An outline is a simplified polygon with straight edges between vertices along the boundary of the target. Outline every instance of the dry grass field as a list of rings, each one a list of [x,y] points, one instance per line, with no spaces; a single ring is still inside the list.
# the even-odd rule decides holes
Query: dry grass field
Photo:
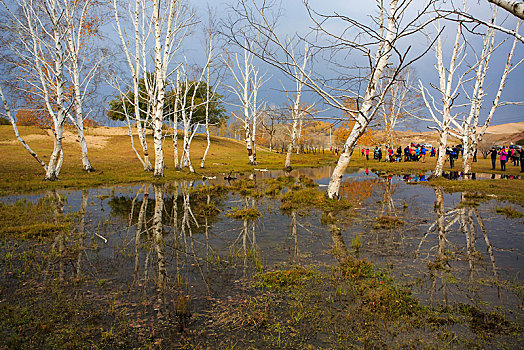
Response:
[[[111,128],[105,127],[91,128],[86,131],[90,160],[96,171],[89,174],[81,169],[80,149],[78,141],[72,132],[66,132],[64,139],[64,164],[59,177],[61,179],[55,183],[43,182],[44,172],[42,168],[17,141],[10,126],[0,126],[0,191],[5,194],[38,189],[46,187],[75,187],[108,185],[120,183],[132,183],[152,180],[151,173],[144,172],[140,163],[131,147],[130,139],[127,133],[127,128]],[[165,138],[164,153],[166,167],[165,180],[187,177],[199,178],[203,175],[216,175],[231,171],[242,172],[251,170],[255,167],[248,165],[246,149],[242,142],[214,136],[204,169],[198,168],[206,146],[205,135],[196,135],[191,148],[192,162],[197,174],[190,174],[188,170],[178,171],[174,170],[173,142],[171,138]],[[48,131],[33,127],[19,127],[20,134],[34,151],[46,162],[49,158],[53,145],[52,137]],[[327,151],[325,154],[307,154],[293,155],[292,167],[319,166],[329,164],[337,159]],[[262,147],[258,147],[258,165],[254,168],[282,169],[285,155],[269,151]],[[149,136],[148,141],[151,162],[154,161],[153,137]],[[135,146],[140,148],[137,137],[135,135]],[[181,139],[178,143],[179,152],[181,152]]]

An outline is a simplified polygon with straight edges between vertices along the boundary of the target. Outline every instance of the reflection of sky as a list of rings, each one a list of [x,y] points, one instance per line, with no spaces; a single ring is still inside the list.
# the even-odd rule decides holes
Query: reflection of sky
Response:
[[[384,265],[394,265],[394,274],[403,276],[409,281],[419,278],[428,278],[427,263],[436,258],[437,231],[423,237],[436,218],[434,209],[435,193],[433,187],[408,184],[397,176],[392,177],[391,192],[396,214],[405,224],[398,230],[373,230],[376,217],[380,216],[387,184],[376,174],[370,171],[367,175],[364,168],[345,174],[352,186],[359,186],[360,181],[374,179],[372,192],[363,205],[353,209],[358,215],[353,218],[340,218],[344,223],[342,235],[348,250],[352,251],[351,244],[357,234],[362,238],[361,256]],[[330,263],[335,261],[330,251],[333,243],[328,227],[320,223],[318,210],[298,210],[297,240],[291,234],[291,214],[282,214],[279,208],[280,204],[278,195],[275,199],[267,197],[254,202],[263,215],[255,224],[256,247],[264,264],[270,267],[288,262],[293,257],[296,241],[298,248],[300,261],[309,263],[324,262]],[[86,236],[100,247],[87,255],[90,263],[85,266],[96,266],[100,274],[114,274],[114,279],[125,280],[133,274],[133,264],[123,256],[119,256],[118,246],[133,251],[135,226],[128,228],[127,214],[114,216],[109,204],[113,196],[124,197],[130,201],[135,198],[135,216],[140,208],[143,197],[139,186],[88,189],[89,196],[86,220]],[[491,200],[479,204],[477,209],[482,219],[493,247],[499,278],[503,281],[519,281],[524,271],[524,263],[520,256],[524,250],[524,227],[522,219],[509,219],[495,212],[495,208],[510,204]],[[229,252],[232,246],[242,250],[242,239],[238,240],[243,227],[243,221],[224,217],[233,207],[242,207],[245,202],[237,193],[224,196],[219,205],[221,213],[209,228],[209,244],[214,252]],[[447,231],[447,248],[453,255],[450,261],[454,277],[467,280],[468,267],[465,235],[457,223]],[[477,275],[486,281],[494,277],[485,239],[476,222],[475,248],[479,255],[474,256]],[[77,213],[81,205],[82,191],[57,191],[65,201],[65,212]],[[330,168],[317,169],[297,169],[295,175],[308,174],[320,184],[326,183]],[[444,210],[449,211],[458,207],[461,199],[460,193],[444,193]],[[172,249],[168,244],[165,249],[171,274],[181,248]],[[203,233],[194,231],[195,246],[199,255],[204,246]],[[258,172],[257,179],[281,176],[282,172]],[[168,241],[173,238],[173,229],[168,222],[164,222],[165,236]],[[154,193],[151,185],[149,191],[149,207],[151,211],[154,206]],[[494,288],[489,285],[481,285],[482,290],[492,294]],[[248,244],[252,243],[252,227],[249,223]],[[109,240],[107,244],[92,233],[98,233]],[[218,178],[208,183],[222,183],[224,179]],[[39,196],[28,195],[27,200],[37,200]],[[459,298],[464,298],[459,289],[455,291]],[[16,197],[8,197],[0,200],[11,201]],[[420,254],[414,254],[420,243]],[[163,198],[170,198],[171,194],[166,192]],[[484,294],[482,300],[490,299]],[[424,294],[424,289],[416,292]]]

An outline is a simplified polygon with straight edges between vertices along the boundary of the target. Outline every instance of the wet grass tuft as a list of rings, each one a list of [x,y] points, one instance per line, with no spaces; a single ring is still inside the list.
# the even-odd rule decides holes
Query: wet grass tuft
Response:
[[[376,222],[373,227],[375,229],[391,229],[400,227],[404,225],[404,221],[398,218],[390,216],[381,216],[377,218],[376,217]]]
[[[477,200],[473,199],[470,199],[466,198],[460,202],[458,206],[459,208],[470,207],[476,207],[480,206],[480,204]]]
[[[281,196],[281,210],[286,211],[309,208],[314,207],[322,210],[325,212],[337,213],[341,211],[351,208],[351,204],[343,199],[328,199],[324,193],[315,188],[308,187],[306,188],[301,188],[297,190],[292,190],[287,192]]]
[[[509,218],[520,218],[524,217],[524,214],[521,212],[508,206],[504,207],[500,207],[496,208],[496,212],[500,214],[502,214]]]
[[[304,175],[300,175],[299,177],[299,181],[303,186],[308,187],[318,187],[318,185],[310,178]]]
[[[71,228],[72,220],[72,216],[56,212],[51,198],[45,197],[34,203],[24,200],[11,204],[0,203],[0,221],[4,223],[0,229],[0,237],[6,237],[28,239],[40,239],[52,237]]]
[[[232,218],[242,220],[244,219],[251,220],[261,217],[262,215],[258,209],[253,207],[249,208],[232,208],[230,212],[226,214],[226,216]]]
[[[462,313],[466,315],[471,328],[474,332],[484,336],[488,336],[494,334],[510,334],[519,331],[523,331],[518,326],[506,320],[503,315],[495,312],[485,312],[472,305],[461,305],[459,309]]]
[[[303,267],[297,266],[287,270],[280,270],[267,272],[255,275],[254,277],[257,282],[257,286],[277,289],[282,290],[288,290],[292,288],[296,288],[303,285],[318,273],[318,272],[312,269],[307,269]]]

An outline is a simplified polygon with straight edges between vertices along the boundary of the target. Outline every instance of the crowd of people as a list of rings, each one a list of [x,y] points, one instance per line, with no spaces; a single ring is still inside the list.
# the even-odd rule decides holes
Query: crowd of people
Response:
[[[371,152],[369,148],[361,148],[361,156],[369,160],[371,154],[377,161],[395,162],[426,161],[426,156],[433,157],[438,156],[438,150],[434,147],[428,148],[420,145],[416,146],[410,145],[402,149],[401,145],[396,150],[392,147],[388,147],[383,151],[381,147],[376,146]],[[524,150],[515,146],[509,147],[505,146],[498,149],[494,146],[489,152],[492,163],[492,170],[496,169],[497,157],[500,162],[500,171],[506,171],[506,165],[510,160],[514,166],[521,166],[521,172],[524,172]],[[455,168],[455,161],[463,152],[461,145],[454,145],[446,148],[446,153],[451,169]],[[473,158],[473,162],[477,162],[477,151],[475,151]]]
[[[422,146],[406,146],[403,150],[400,145],[395,151],[393,147],[386,148],[384,153],[380,147],[376,146],[373,152],[373,159],[377,159],[380,163],[384,157],[384,161],[395,162],[399,162],[420,161],[425,162],[428,153],[430,157],[434,157],[438,154],[438,150],[433,147],[427,149]],[[366,157],[368,161],[370,158],[370,148],[361,148],[361,155]]]
[[[524,172],[524,150],[513,147],[510,148],[506,146],[504,146],[499,149],[493,146],[489,153],[491,159],[492,167],[493,171],[496,167],[497,155],[500,162],[501,171],[506,171],[506,165],[509,161],[513,161],[513,166],[520,166],[522,172]]]

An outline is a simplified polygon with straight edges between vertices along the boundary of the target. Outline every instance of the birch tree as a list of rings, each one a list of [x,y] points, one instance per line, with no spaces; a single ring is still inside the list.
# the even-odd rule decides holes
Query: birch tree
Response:
[[[301,108],[301,100],[304,83],[303,84],[305,73],[309,74],[311,73],[306,71],[306,67],[311,57],[311,55],[309,51],[307,41],[304,45],[304,53],[302,65],[298,68],[294,66],[294,73],[296,77],[296,94],[293,100],[291,111],[292,123],[290,136],[290,140],[288,144],[284,169],[289,170],[291,169],[291,155],[296,143],[299,130],[299,125],[303,118],[304,113],[308,113]]]
[[[212,17],[211,11],[209,11],[209,25],[207,29],[207,48],[206,77],[206,91],[205,114],[206,147],[200,164],[200,168],[204,168],[205,163],[207,155],[209,151],[211,143],[210,134],[210,106],[211,102],[215,100],[216,96],[216,90],[218,86],[218,82],[215,83],[215,89],[211,90],[211,70],[212,66],[211,63],[213,59],[214,55],[214,49],[213,44],[216,33],[215,28],[216,24]]]
[[[434,19],[425,19],[424,15],[428,10],[431,2],[425,3],[412,18],[407,19],[406,9],[414,7],[414,1],[382,0],[376,1],[378,13],[369,24],[357,19],[339,13],[321,14],[311,8],[308,1],[303,1],[313,26],[311,38],[319,38],[314,42],[307,36],[294,37],[296,39],[283,38],[276,31],[276,21],[268,1],[241,0],[231,17],[229,37],[264,61],[276,67],[293,79],[298,78],[294,69],[303,74],[302,83],[309,89],[318,94],[326,105],[351,115],[355,123],[344,145],[328,186],[327,195],[331,198],[337,197],[342,179],[358,139],[364,132],[377,113],[386,93],[399,72],[417,58],[407,59],[410,48],[400,51],[399,41],[419,31]],[[315,72],[304,71],[291,48],[298,47],[294,42],[307,41],[317,52],[319,57],[324,53],[328,63],[339,73],[336,78],[331,80]],[[355,76],[350,73],[353,66],[345,61],[356,51],[359,57],[365,56],[365,67],[359,66],[359,72]],[[397,70],[389,79],[382,76],[394,54]],[[245,46],[246,38],[262,38],[255,42],[255,47]],[[345,102],[350,99],[357,101],[357,109],[348,108]],[[388,79],[383,85],[384,89],[381,93],[376,89],[381,79]],[[337,62],[338,54],[342,57]]]
[[[188,167],[191,172],[195,172],[191,162],[190,153],[190,146],[195,135],[201,124],[199,123],[194,124],[194,114],[200,103],[196,99],[196,95],[201,83],[201,80],[207,69],[208,65],[207,63],[206,66],[202,71],[199,79],[194,81],[190,80],[187,72],[184,67],[180,68],[183,79],[180,86],[177,90],[177,101],[176,105],[180,108],[178,114],[182,117],[180,117],[183,129],[183,149],[180,161],[177,162],[180,168],[184,167]],[[206,111],[206,122],[208,122],[209,110],[207,106]],[[208,105],[208,101],[205,101],[204,104]],[[206,89],[206,96],[209,96]]]
[[[139,80],[142,73],[142,68],[145,63],[146,55],[146,50],[145,43],[151,31],[150,23],[146,28],[145,21],[147,17],[145,12],[146,8],[141,0],[135,0],[133,9],[131,6],[134,2],[129,2],[129,6],[127,9],[129,17],[132,18],[132,23],[134,31],[134,40],[128,37],[120,22],[123,10],[118,7],[117,0],[114,0],[113,4],[114,10],[115,21],[120,40],[126,57],[126,59],[132,79],[133,89],[133,97],[134,115],[136,122],[137,132],[143,152],[143,159],[136,151],[134,147],[133,138],[131,130],[129,135],[131,139],[132,146],[143,166],[145,171],[154,171],[149,158],[149,152],[146,137],[146,125],[150,116],[150,113],[141,113],[139,101],[140,97]],[[124,108],[126,120],[129,128],[131,128],[130,115],[129,111]],[[123,89],[118,89],[119,94],[124,98]],[[121,103],[126,106],[124,99]],[[132,44],[134,47],[134,53],[132,50]],[[141,118],[144,114],[144,119]]]
[[[430,118],[421,118],[421,119],[436,124],[431,128],[439,133],[439,149],[437,161],[432,176],[437,177],[442,176],[443,169],[446,158],[446,150],[452,122],[457,116],[452,109],[453,104],[457,96],[459,89],[466,79],[466,73],[459,75],[459,69],[465,58],[465,43],[461,41],[462,33],[462,27],[457,23],[453,47],[448,65],[445,64],[444,59],[442,39],[440,34],[437,40],[433,46],[437,62],[435,68],[438,74],[439,86],[432,86],[437,92],[440,102],[438,105],[435,99],[419,79],[419,87],[425,104],[430,114]],[[434,24],[435,28],[438,32],[442,32],[441,21],[439,20]],[[466,2],[463,2],[464,7]],[[455,77],[458,80],[454,81]]]
[[[63,41],[66,29],[62,22],[63,8],[58,0],[43,1],[23,0],[12,2],[0,1],[9,17],[12,39],[9,45],[9,49],[14,57],[13,63],[19,90],[33,94],[36,98],[44,103],[46,110],[53,122],[54,147],[49,160],[44,168],[46,172],[45,180],[57,180],[60,172],[63,160],[63,151],[62,146],[64,122],[70,107],[66,101],[64,87],[66,82],[64,70],[67,59]],[[12,125],[16,129],[14,119],[10,117]],[[4,106],[8,106],[4,95]]]
[[[241,109],[240,115],[234,114],[234,116],[242,122],[245,135],[245,140],[248,158],[250,165],[257,165],[256,154],[256,139],[255,139],[259,113],[259,105],[257,104],[258,92],[263,83],[263,76],[259,76],[259,72],[254,66],[253,61],[254,55],[245,48],[243,51],[243,61],[241,64],[238,53],[234,55],[234,63],[226,60],[226,62],[233,76],[235,84],[234,86],[229,86],[230,91],[239,99],[240,103],[235,105]]]
[[[67,52],[69,56],[66,67],[71,80],[73,95],[74,113],[68,113],[68,117],[76,128],[81,150],[82,166],[85,171],[90,172],[94,171],[88,156],[88,148],[84,133],[84,103],[88,89],[95,75],[99,70],[102,58],[90,57],[86,55],[89,37],[94,30],[90,12],[94,11],[96,5],[95,1],[89,0],[83,0],[81,1],[63,1],[63,16],[65,25],[65,40],[67,44]],[[87,66],[90,59],[95,61]]]
[[[501,50],[500,45],[495,42],[496,29],[488,27],[483,40],[483,45],[481,53],[477,57],[475,68],[473,72],[474,76],[470,89],[464,89],[468,95],[467,98],[470,102],[469,111],[464,118],[456,118],[452,120],[456,136],[460,138],[462,142],[463,150],[462,167],[465,174],[471,173],[473,157],[478,145],[481,141],[498,107],[508,103],[501,101],[501,95],[507,79],[508,75],[522,63],[522,59],[514,64],[511,64],[518,38],[514,38],[511,47],[508,52],[505,66],[500,78],[497,91],[491,102],[489,110],[482,124],[480,120],[482,109],[482,105],[487,96],[485,80],[493,53],[497,50]],[[495,7],[491,22],[496,23],[497,11]],[[519,31],[519,24],[518,22],[515,31]]]
[[[189,27],[193,24],[193,15],[187,8],[182,0],[171,0],[164,2],[157,0],[138,0],[128,6],[126,13],[131,19],[135,36],[129,36],[120,21],[120,17],[124,12],[118,5],[117,0],[114,0],[113,5],[117,29],[132,79],[134,95],[134,114],[137,119],[137,129],[144,155],[145,170],[151,170],[152,168],[149,157],[143,121],[139,118],[142,114],[139,103],[139,79],[141,75],[146,73],[151,66],[153,73],[153,79],[148,86],[149,80],[145,78],[148,98],[151,102],[146,104],[152,108],[146,112],[146,121],[150,120],[153,130],[155,157],[154,176],[161,178],[164,174],[163,136],[162,129],[164,121],[164,107],[166,100],[167,79],[178,69],[178,64],[173,67],[173,59],[183,40],[187,36]]]
[[[454,47],[450,60],[449,67],[444,69],[442,40],[439,36],[435,49],[437,60],[437,68],[440,85],[435,88],[442,101],[439,107],[434,98],[420,81],[418,82],[427,108],[430,112],[431,118],[424,119],[434,123],[437,127],[432,127],[440,133],[439,154],[433,176],[441,176],[446,156],[447,139],[449,135],[455,136],[461,140],[463,149],[462,167],[465,174],[470,174],[474,154],[478,145],[481,141],[492,119],[497,108],[508,103],[501,101],[501,96],[508,74],[520,65],[521,60],[512,65],[512,59],[518,38],[514,38],[506,59],[506,63],[497,88],[495,95],[491,100],[491,105],[483,123],[480,122],[483,103],[487,95],[485,80],[489,69],[490,61],[494,52],[501,49],[502,42],[497,44],[495,40],[496,29],[487,26],[483,41],[481,52],[475,55],[472,63],[466,68],[461,69],[461,65],[467,58],[466,46],[467,42],[464,36],[464,28],[458,17],[455,22],[457,26]],[[490,23],[496,23],[496,16],[497,10],[495,7]],[[465,97],[459,98],[460,92],[464,92]],[[462,12],[467,8],[464,0]],[[520,29],[517,23],[516,32]]]

